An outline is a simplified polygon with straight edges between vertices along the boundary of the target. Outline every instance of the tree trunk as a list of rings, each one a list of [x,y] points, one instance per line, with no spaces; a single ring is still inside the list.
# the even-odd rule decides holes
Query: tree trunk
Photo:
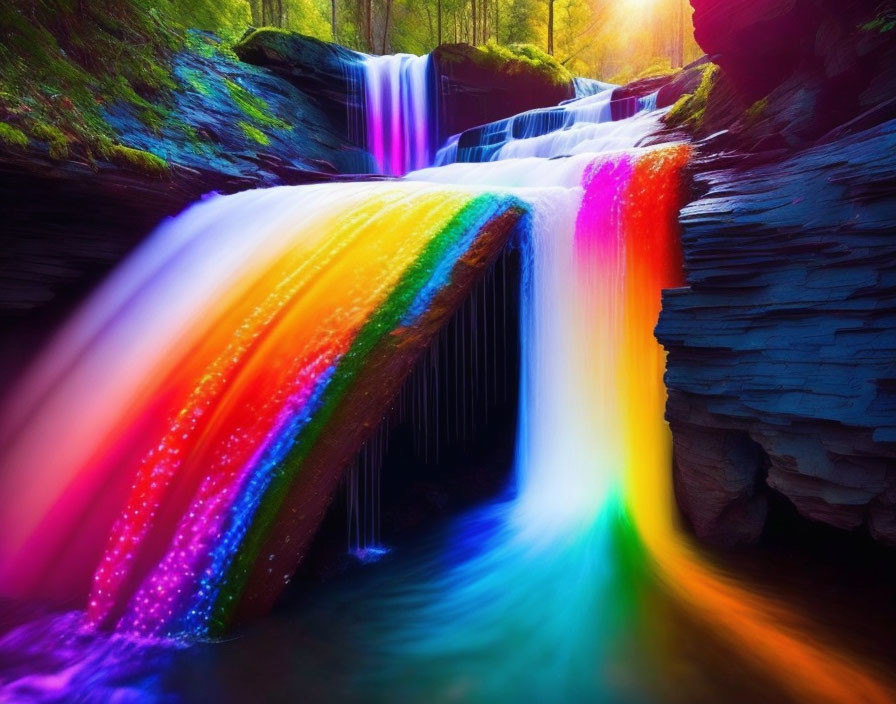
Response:
[[[332,39],[335,43],[337,40],[337,0],[331,0],[331,31]]]
[[[437,0],[437,46],[441,46],[442,42],[442,0]]]
[[[260,26],[261,22],[260,0],[250,0],[249,5],[250,6],[251,22],[253,26]]]
[[[374,51],[372,32],[372,0],[366,0],[365,36],[366,45],[367,51]]]
[[[680,0],[679,5],[678,59],[678,66],[684,66],[685,62],[684,50],[685,38],[686,16],[687,18],[686,5],[685,6],[686,0]]]
[[[476,0],[471,0],[472,29],[472,39],[471,44],[476,47],[477,44],[477,9]]]
[[[386,54],[387,41],[389,32],[390,17],[392,6],[392,0],[386,0],[386,7],[385,18],[382,41],[382,48],[381,53]]]
[[[547,53],[552,56],[554,52],[553,36],[554,30],[554,0],[548,0],[548,18],[547,41]]]

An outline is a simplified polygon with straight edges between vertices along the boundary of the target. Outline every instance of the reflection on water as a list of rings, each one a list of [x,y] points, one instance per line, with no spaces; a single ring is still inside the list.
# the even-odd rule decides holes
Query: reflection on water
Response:
[[[640,702],[793,702],[743,656],[673,600],[651,573],[649,559],[639,550],[624,516],[608,509],[595,530],[577,540],[542,550],[507,541],[506,504],[496,504],[452,521],[410,544],[402,544],[377,564],[357,565],[327,584],[303,583],[290,603],[226,641],[189,646],[100,635],[83,630],[79,613],[43,614],[2,606],[4,635],[0,639],[0,702],[67,702],[268,701],[336,702],[561,701]],[[806,605],[820,623],[814,639],[844,641],[866,655],[892,658],[892,638],[894,573],[884,554],[854,558],[857,542],[844,540],[834,553],[812,555],[812,543],[777,545],[726,558],[727,568],[743,575],[760,591],[785,595],[811,594]],[[832,575],[849,575],[836,587]]]
[[[0,639],[0,701],[66,702],[75,700],[84,701],[147,702],[164,701],[159,680],[183,646],[169,642],[154,642],[116,635],[99,634],[86,627],[85,615],[81,612],[49,613],[38,615],[31,611],[13,612],[8,604],[7,617],[14,621],[28,620],[13,626]]]

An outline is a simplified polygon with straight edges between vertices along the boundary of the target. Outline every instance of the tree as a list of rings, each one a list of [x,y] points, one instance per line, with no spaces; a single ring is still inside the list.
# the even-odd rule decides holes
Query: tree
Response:
[[[249,21],[256,26],[272,25],[327,40],[334,40],[356,50],[381,53],[390,52],[426,53],[444,42],[463,42],[480,45],[493,41],[500,45],[531,43],[543,47],[574,74],[624,82],[647,72],[681,66],[702,55],[694,40],[688,0],[651,0],[635,12],[635,4],[612,0],[152,0],[164,4],[182,24],[216,32],[229,39],[239,38]]]
[[[331,0],[331,32],[333,41],[338,41],[337,26],[337,0]]]
[[[554,0],[548,0],[548,15],[547,38],[547,53],[552,56],[554,52]]]
[[[392,10],[392,6],[393,0],[386,0],[386,8],[383,32],[381,53],[385,55],[386,51],[387,41],[389,32],[390,18]]]

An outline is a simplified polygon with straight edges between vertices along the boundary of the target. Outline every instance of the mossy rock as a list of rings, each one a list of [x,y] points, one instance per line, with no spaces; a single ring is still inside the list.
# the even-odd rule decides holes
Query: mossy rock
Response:
[[[118,166],[131,169],[149,176],[160,177],[165,177],[169,175],[170,169],[168,162],[148,151],[128,147],[118,144],[111,144],[105,143],[98,146],[98,152],[101,157]]]
[[[708,63],[701,67],[702,76],[696,90],[680,97],[663,119],[668,126],[686,128],[697,131],[702,129],[705,114],[711,99],[711,95],[719,74],[719,66],[713,63]]]
[[[574,76],[552,56],[532,44],[514,44],[507,46],[501,46],[494,43],[490,43],[482,46],[473,46],[465,44],[452,44],[439,46],[434,52],[444,64],[455,64],[468,61],[488,71],[509,76],[529,76],[547,81],[558,86],[572,85]]]
[[[0,122],[0,143],[7,147],[11,147],[17,149],[23,149],[27,147],[29,143],[29,139],[25,133],[19,129],[5,122]]]
[[[68,158],[70,154],[69,139],[63,131],[54,125],[42,122],[36,122],[31,125],[30,132],[34,138],[47,144],[50,156],[55,159],[61,160]]]
[[[346,84],[345,67],[349,64],[359,63],[363,56],[342,46],[297,33],[276,28],[265,27],[251,30],[233,47],[234,54],[245,62],[271,69],[290,78],[304,83],[299,87],[308,87],[307,82],[321,82],[320,88],[332,91],[334,81],[339,87]]]

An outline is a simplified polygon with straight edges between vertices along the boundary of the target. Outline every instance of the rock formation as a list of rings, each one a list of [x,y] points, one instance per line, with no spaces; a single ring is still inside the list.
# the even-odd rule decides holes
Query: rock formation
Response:
[[[666,292],[656,335],[667,348],[668,418],[674,435],[676,493],[681,509],[699,537],[724,545],[755,540],[762,532],[772,490],[788,498],[802,516],[845,529],[865,527],[879,540],[896,544],[896,243],[891,236],[896,223],[896,108],[892,99],[893,32],[887,9],[871,3],[852,3],[848,11],[826,12],[826,2],[724,2],[693,0],[697,38],[721,69],[706,69],[700,88],[673,108],[669,121],[704,139],[693,172],[695,198],[680,214],[687,287]]]
[[[575,96],[572,77],[550,57],[542,56],[533,61],[509,55],[494,55],[495,49],[473,47],[461,44],[445,44],[432,52],[436,69],[436,80],[439,87],[438,103],[439,117],[439,143],[470,128],[513,116],[531,109],[552,106]]]
[[[182,49],[171,56],[172,87],[165,99],[170,103],[164,120],[148,125],[144,114],[125,101],[113,100],[102,110],[105,126],[125,148],[107,155],[84,153],[73,142],[62,159],[36,138],[23,149],[0,144],[0,197],[5,221],[0,242],[0,386],[9,381],[50,330],[90,288],[160,222],[210,191],[231,192],[259,186],[337,179],[340,173],[369,171],[369,155],[338,131],[317,95],[302,91],[283,78],[219,51],[219,41],[208,33],[192,32]],[[156,159],[160,169],[142,167],[140,157]],[[119,152],[136,158],[118,159]]]

